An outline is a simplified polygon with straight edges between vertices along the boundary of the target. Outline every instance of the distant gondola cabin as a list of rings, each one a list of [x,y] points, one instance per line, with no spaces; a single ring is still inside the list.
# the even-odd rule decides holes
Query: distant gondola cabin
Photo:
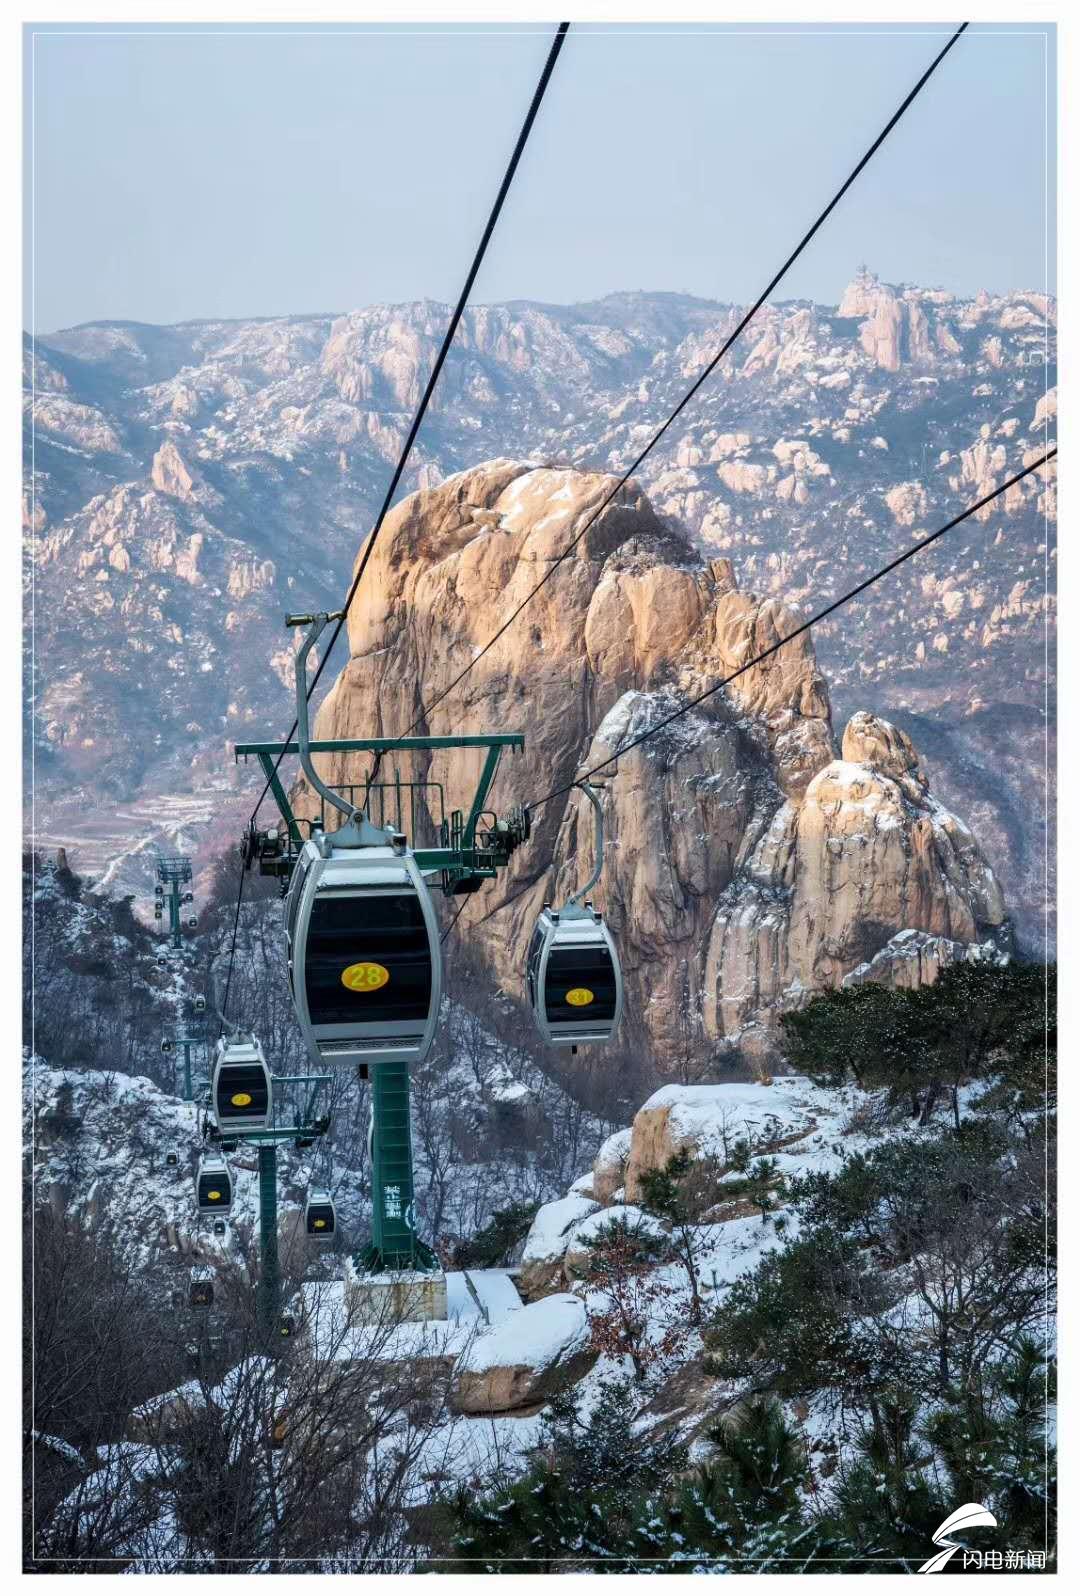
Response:
[[[622,977],[617,951],[603,918],[590,906],[569,905],[560,911],[543,908],[529,944],[526,967],[528,996],[540,1034],[546,1042],[557,1047],[609,1041],[617,1028],[622,1010]]]
[[[273,1087],[271,1073],[259,1042],[252,1035],[237,1035],[218,1040],[214,1056],[211,1091],[213,1114],[222,1135],[265,1129],[273,1122]]]
[[[334,1203],[328,1192],[321,1190],[312,1190],[308,1196],[305,1208],[305,1229],[307,1234],[317,1240],[328,1240],[334,1235],[336,1224],[336,1213]]]
[[[214,1298],[214,1287],[212,1279],[201,1279],[192,1279],[189,1288],[188,1302],[192,1308],[208,1309],[213,1306]]]
[[[197,1208],[200,1214],[225,1215],[230,1211],[233,1198],[233,1183],[230,1170],[223,1159],[204,1159],[200,1164],[196,1179]]]

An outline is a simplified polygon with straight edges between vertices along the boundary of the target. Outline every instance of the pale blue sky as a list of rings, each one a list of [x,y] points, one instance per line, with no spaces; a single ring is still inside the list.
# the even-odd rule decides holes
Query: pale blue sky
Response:
[[[547,51],[552,29],[294,31],[99,28],[79,34],[39,26],[26,40],[32,71],[31,121],[34,325],[40,333],[91,319],[159,321],[345,310],[376,301],[455,297]],[[940,27],[830,29],[725,27],[691,31],[572,29],[477,288],[476,302],[524,298],[567,303],[630,288],[673,290],[738,302],[755,296],[945,40]],[[1053,29],[972,25],[792,274],[782,295],[834,302],[862,259],[888,280],[937,284],[956,291],[1047,286],[1046,196],[1055,194],[1044,154],[1047,125],[1053,152]]]

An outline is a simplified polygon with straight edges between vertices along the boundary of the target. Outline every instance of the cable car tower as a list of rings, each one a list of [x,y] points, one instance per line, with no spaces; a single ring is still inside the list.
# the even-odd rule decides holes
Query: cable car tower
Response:
[[[310,741],[305,669],[310,649],[337,614],[288,615],[286,625],[308,629],[296,659],[297,742],[237,744],[236,759],[257,758],[280,812],[282,825],[266,832],[251,826],[241,845],[245,866],[286,881],[290,976],[297,1014],[314,1065],[352,1063],[371,1086],[372,1240],[353,1260],[361,1275],[438,1272],[438,1260],[415,1226],[409,1065],[428,1056],[441,1000],[442,948],[430,895],[432,885],[451,898],[471,893],[506,867],[515,848],[529,838],[529,814],[518,805],[502,820],[485,807],[503,751],[524,746],[522,733]],[[482,749],[485,758],[470,808],[446,814],[443,789],[437,782],[389,780],[330,787],[315,771],[311,756],[440,750]],[[298,817],[276,772],[285,755],[296,755],[320,806],[318,820]],[[430,845],[409,846],[423,832],[433,833]],[[340,816],[336,829],[327,830],[328,811]]]
[[[195,1016],[182,1023],[171,1036],[163,1036],[161,1042],[161,1053],[167,1056],[181,1051],[183,1059],[183,1090],[180,1094],[185,1102],[193,1102],[195,1094],[194,1069],[208,1069],[209,1044],[205,1019],[201,1017],[205,1008],[205,1003],[198,1007],[202,1000],[197,999]],[[173,1089],[175,1093],[178,1085],[178,1072],[174,1066]]]
[[[249,1033],[235,1032],[219,1039],[214,1049],[209,1082],[199,1083],[209,1115],[206,1135],[211,1146],[201,1159],[196,1175],[196,1205],[200,1214],[227,1213],[233,1202],[233,1184],[227,1156],[243,1142],[256,1147],[258,1156],[260,1266],[257,1293],[257,1320],[265,1336],[274,1336],[280,1315],[280,1268],[278,1232],[277,1148],[284,1143],[310,1147],[330,1130],[330,1111],[319,1106],[323,1091],[332,1085],[332,1074],[284,1076],[272,1075],[259,1041]],[[309,1194],[309,1206],[316,1204],[325,1217],[322,1228],[314,1231],[317,1240],[333,1234],[333,1204],[328,1194],[320,1189]]]
[[[192,907],[193,895],[189,887],[192,880],[192,866],[189,858],[181,855],[168,856],[158,855],[156,863],[157,881],[155,888],[155,920],[161,920],[167,905],[169,922],[168,931],[171,946],[175,949],[182,947],[182,934],[185,921],[188,931],[196,928],[197,920]]]

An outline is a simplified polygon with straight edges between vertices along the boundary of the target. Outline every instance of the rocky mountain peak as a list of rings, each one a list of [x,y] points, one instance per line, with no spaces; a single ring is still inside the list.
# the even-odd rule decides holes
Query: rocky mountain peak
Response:
[[[890,941],[910,929],[942,939],[956,958],[1005,930],[1001,892],[969,829],[934,800],[911,739],[890,723],[864,711],[850,719],[836,760],[827,687],[805,634],[616,763],[605,791],[606,869],[596,896],[619,940],[629,997],[627,1033],[672,1069],[688,1048],[741,1044],[752,1053],[769,1052],[776,1013],[815,988],[832,985],[876,955],[888,966]],[[727,561],[707,561],[632,482],[593,520],[616,478],[528,461],[495,460],[405,499],[388,517],[349,620],[350,657],[318,714],[317,736],[332,738],[399,732],[417,719],[432,734],[520,728],[526,750],[503,766],[492,803],[499,810],[570,782],[792,631],[802,617],[777,598],[742,592]],[[540,905],[574,891],[591,864],[592,811],[576,791],[539,808],[532,842],[479,900],[468,900],[458,927],[481,944],[506,990],[519,993],[524,948]],[[466,804],[476,772],[475,753],[413,756],[413,778],[442,783],[449,806]],[[361,761],[338,756],[325,763],[335,782],[362,780]],[[549,580],[489,653],[480,652],[545,574]],[[423,711],[475,659],[464,683],[428,714]],[[302,783],[294,795],[301,812],[316,812]],[[584,532],[572,554],[554,562]]]
[[[196,478],[189,469],[176,445],[171,439],[167,439],[154,455],[150,474],[152,485],[161,492],[185,502],[191,502],[195,497],[194,491]]]
[[[884,774],[901,783],[912,782],[917,789],[925,790],[929,783],[911,739],[901,730],[882,718],[860,711],[852,716],[845,728],[842,741],[842,757],[846,762],[870,764]]]

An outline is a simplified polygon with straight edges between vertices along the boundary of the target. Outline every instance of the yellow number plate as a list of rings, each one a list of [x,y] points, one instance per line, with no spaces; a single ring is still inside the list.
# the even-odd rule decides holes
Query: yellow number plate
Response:
[[[360,992],[370,992],[375,991],[386,985],[390,979],[389,971],[383,965],[373,962],[360,962],[349,966],[341,974],[342,984],[351,991]]]
[[[595,1001],[595,995],[589,988],[579,987],[570,990],[566,996],[567,1003],[576,1007],[589,1005]]]

